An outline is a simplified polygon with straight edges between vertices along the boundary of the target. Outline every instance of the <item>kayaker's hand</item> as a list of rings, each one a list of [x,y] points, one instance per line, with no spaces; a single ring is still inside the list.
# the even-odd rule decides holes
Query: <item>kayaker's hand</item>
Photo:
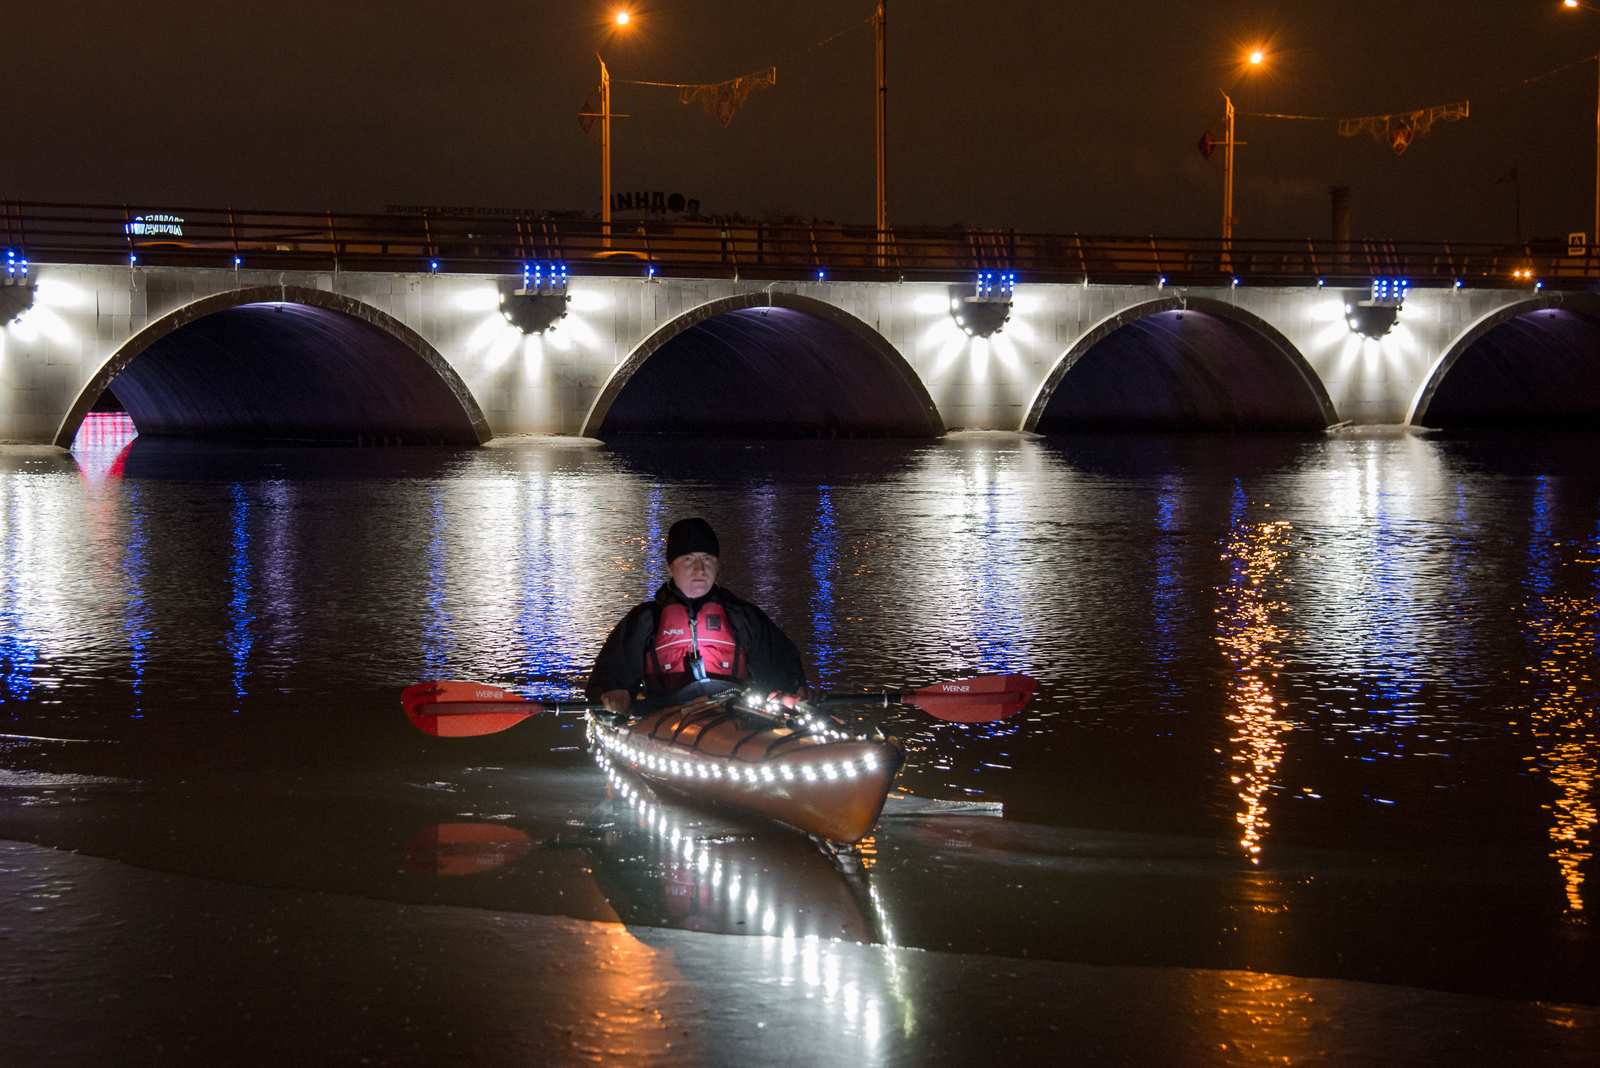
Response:
[[[607,710],[617,714],[626,713],[631,704],[631,695],[629,691],[624,689],[620,689],[605,692],[601,696],[601,702]]]
[[[798,704],[807,700],[809,693],[809,687],[802,686],[794,692],[790,694],[781,696],[780,701],[783,706],[792,709],[796,708]],[[780,696],[775,694],[775,697]]]

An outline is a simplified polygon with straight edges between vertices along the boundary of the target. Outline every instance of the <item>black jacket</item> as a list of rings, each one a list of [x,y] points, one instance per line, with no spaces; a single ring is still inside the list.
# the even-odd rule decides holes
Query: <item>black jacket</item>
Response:
[[[585,690],[589,700],[598,701],[603,693],[620,689],[636,695],[644,679],[646,652],[653,641],[658,619],[658,607],[676,601],[694,610],[707,601],[715,601],[723,606],[751,668],[750,687],[764,691],[793,692],[807,684],[804,664],[796,646],[759,607],[741,599],[717,585],[704,597],[694,602],[682,596],[670,580],[657,591],[654,600],[635,606],[612,630],[597,657]]]

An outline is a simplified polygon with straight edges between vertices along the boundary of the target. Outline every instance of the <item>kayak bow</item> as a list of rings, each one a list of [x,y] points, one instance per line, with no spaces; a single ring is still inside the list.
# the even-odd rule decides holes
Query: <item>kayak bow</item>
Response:
[[[696,801],[735,807],[789,825],[807,834],[835,842],[856,843],[870,831],[904,759],[904,749],[896,738],[857,736],[840,731],[833,722],[816,715],[780,716],[735,694],[723,694],[664,709],[627,723],[614,723],[606,716],[590,712],[590,734],[602,762],[637,777],[653,788]]]

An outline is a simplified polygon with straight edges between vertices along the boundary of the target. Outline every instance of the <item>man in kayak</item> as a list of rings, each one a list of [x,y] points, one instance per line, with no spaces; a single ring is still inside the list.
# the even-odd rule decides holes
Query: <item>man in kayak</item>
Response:
[[[804,697],[808,690],[804,665],[797,647],[760,608],[716,585],[720,548],[711,524],[698,517],[676,522],[668,531],[666,551],[670,576],[651,600],[635,607],[612,630],[597,657],[587,685],[587,697],[616,713],[626,713],[642,685],[645,698],[677,696],[685,699],[737,685],[766,693],[776,692]]]

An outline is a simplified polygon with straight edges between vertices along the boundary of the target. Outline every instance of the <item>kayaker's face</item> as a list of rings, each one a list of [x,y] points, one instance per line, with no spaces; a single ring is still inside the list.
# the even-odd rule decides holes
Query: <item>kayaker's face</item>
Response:
[[[706,595],[715,583],[718,572],[718,558],[708,553],[697,552],[680,555],[670,562],[669,569],[674,584],[679,592],[688,598],[693,599]]]

